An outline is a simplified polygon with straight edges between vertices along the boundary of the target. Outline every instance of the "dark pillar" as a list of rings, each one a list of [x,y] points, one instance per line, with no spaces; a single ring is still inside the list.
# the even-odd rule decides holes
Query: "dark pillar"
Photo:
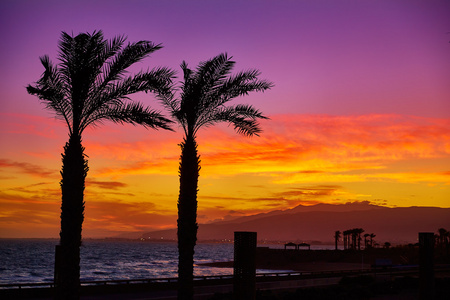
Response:
[[[55,285],[58,283],[59,279],[59,272],[61,264],[61,256],[60,251],[61,253],[61,247],[60,245],[56,245],[55,248],[55,257],[54,274],[54,283]]]
[[[61,260],[62,257],[61,252],[62,250],[60,245],[56,245],[55,248],[55,259],[54,272],[53,299],[58,299],[58,295],[61,295],[61,284],[60,280]]]
[[[234,275],[233,298],[235,300],[254,300],[256,291],[256,256],[257,234],[256,232],[234,232]]]
[[[419,256],[420,262],[419,267],[420,289],[420,299],[422,300],[434,299],[434,242],[434,233],[425,232],[427,233],[419,233]]]

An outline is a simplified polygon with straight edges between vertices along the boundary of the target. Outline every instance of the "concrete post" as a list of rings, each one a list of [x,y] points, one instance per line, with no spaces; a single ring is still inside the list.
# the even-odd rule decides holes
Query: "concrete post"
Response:
[[[419,263],[420,297],[418,297],[422,300],[434,299],[435,288],[434,285],[434,244],[435,242],[434,237],[434,233],[426,232],[420,232],[419,235]]]
[[[234,300],[254,300],[256,295],[256,256],[257,234],[256,232],[234,232],[234,274],[233,297]]]
[[[54,283],[55,285],[59,284],[59,273],[61,265],[61,246],[59,245],[55,245],[55,256],[54,275]]]

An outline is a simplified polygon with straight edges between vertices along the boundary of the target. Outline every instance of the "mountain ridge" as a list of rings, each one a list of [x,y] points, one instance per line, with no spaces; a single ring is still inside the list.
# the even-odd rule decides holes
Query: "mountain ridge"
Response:
[[[274,211],[255,215],[240,217],[233,220],[218,221],[211,223],[199,224],[198,240],[232,240],[235,231],[257,231],[259,240],[276,241],[292,241],[296,242],[311,241],[334,244],[334,232],[355,228],[363,228],[366,233],[372,233],[376,234],[375,240],[381,244],[387,241],[393,243],[417,243],[418,232],[435,232],[440,228],[450,228],[450,208],[428,207],[397,207],[391,208],[358,202],[337,205],[331,204],[321,204],[310,206],[304,206],[300,205],[291,209]],[[142,234],[142,238],[169,239],[176,239],[176,228],[149,232]]]

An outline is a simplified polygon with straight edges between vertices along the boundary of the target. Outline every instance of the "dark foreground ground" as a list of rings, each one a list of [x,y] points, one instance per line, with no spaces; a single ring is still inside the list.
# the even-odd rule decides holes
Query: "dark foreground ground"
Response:
[[[258,290],[256,293],[256,300],[299,300],[303,299],[314,300],[351,300],[362,299],[385,300],[393,299],[404,300],[412,300],[419,299],[419,281],[417,277],[405,277],[397,278],[391,281],[378,281],[372,276],[359,276],[355,277],[343,277],[337,285],[317,287],[302,288],[293,290]],[[427,299],[448,300],[450,293],[450,277],[444,278],[436,278],[435,296],[428,295]],[[209,300],[232,300],[232,293],[214,294]]]
[[[296,279],[287,278],[287,280],[257,280],[256,300],[333,299],[373,299],[377,300],[398,299],[419,299],[419,275],[416,267],[415,272],[395,272],[390,270],[397,269],[399,265],[418,265],[418,251],[414,248],[382,249],[371,249],[370,251],[288,250],[262,248],[257,250],[256,263],[258,269],[285,270],[295,270],[304,274]],[[172,300],[176,299],[176,282],[168,282],[155,285],[143,285],[125,284],[101,287],[97,285],[93,287],[86,286],[83,293],[82,300]],[[450,299],[450,281],[449,256],[446,250],[445,253],[435,253],[436,266],[435,271],[435,296],[428,295],[427,299]],[[196,293],[196,300],[232,300],[232,278],[228,278],[209,283],[197,282]],[[44,293],[40,295],[23,290],[9,291],[14,293],[3,293],[0,288],[0,299],[51,299],[51,289],[39,289]],[[234,262],[219,262],[208,265],[228,267],[232,267]],[[381,259],[383,262],[390,261],[394,267],[376,266],[376,262]],[[303,272],[316,272],[317,276],[308,275]],[[377,273],[373,273],[375,267]]]
[[[281,276],[257,277],[256,287],[256,300],[263,300],[326,299],[373,299],[377,300],[398,299],[419,299],[419,288],[420,284],[417,268],[413,270],[402,270],[358,271],[336,271],[332,273],[319,272],[312,274]],[[172,300],[176,300],[176,282],[160,285],[143,284],[97,285],[93,288],[86,285],[82,291],[82,300]],[[196,300],[232,300],[233,280],[230,276],[213,282],[197,281],[195,289]],[[435,269],[435,298],[428,294],[426,299],[449,299],[450,291],[450,266],[443,267],[441,266]],[[0,293],[0,299],[19,299],[48,300],[52,299],[52,289],[35,289],[9,290],[10,293]]]

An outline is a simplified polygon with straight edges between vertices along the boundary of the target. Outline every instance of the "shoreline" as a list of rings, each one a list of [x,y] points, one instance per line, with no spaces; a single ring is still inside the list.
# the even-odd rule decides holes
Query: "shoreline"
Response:
[[[369,269],[373,267],[384,267],[398,265],[417,265],[419,262],[419,251],[418,247],[403,247],[386,249],[382,248],[374,248],[362,250],[308,250],[276,249],[257,247],[255,259],[256,269],[265,270],[308,272],[339,271]],[[219,262],[199,263],[197,266],[224,268],[233,268],[233,261],[223,261]],[[448,257],[442,255],[439,251],[435,251],[435,263],[448,263]]]

